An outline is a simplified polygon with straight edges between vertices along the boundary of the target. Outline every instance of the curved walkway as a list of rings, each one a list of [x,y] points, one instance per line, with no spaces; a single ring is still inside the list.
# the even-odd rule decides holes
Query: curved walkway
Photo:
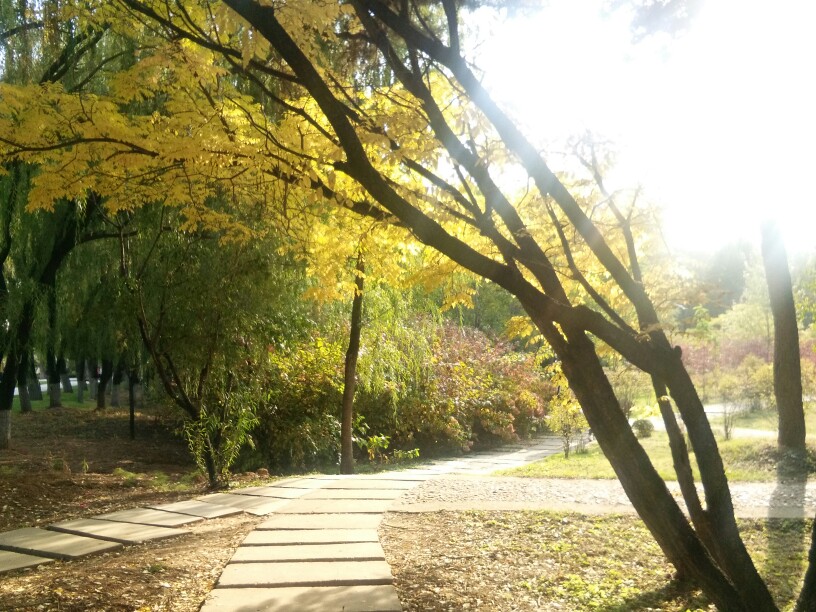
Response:
[[[185,524],[244,511],[264,518],[238,548],[202,607],[203,612],[307,610],[328,610],[393,612],[401,609],[376,531],[385,513],[475,509],[503,510],[542,509],[588,513],[633,511],[617,480],[564,480],[482,477],[499,469],[522,465],[561,451],[560,439],[548,436],[527,445],[511,445],[498,450],[455,459],[434,462],[420,468],[369,475],[340,476],[334,475],[293,478],[266,486],[212,494],[192,500],[148,508],[141,508],[50,525],[47,529],[26,528],[0,534],[0,573],[59,559],[72,559],[125,545],[186,534]],[[816,513],[816,484],[733,483],[732,496],[738,516],[796,518]],[[678,500],[680,493],[669,483]]]

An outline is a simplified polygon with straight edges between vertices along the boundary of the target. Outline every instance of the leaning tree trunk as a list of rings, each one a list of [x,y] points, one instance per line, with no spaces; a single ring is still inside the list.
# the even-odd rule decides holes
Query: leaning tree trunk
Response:
[[[773,361],[774,391],[778,412],[778,445],[780,449],[787,449],[801,455],[805,453],[805,438],[806,432],[803,405],[799,339],[792,285],[785,248],[778,230],[774,225],[769,223],[762,227],[762,252],[774,325],[774,356]]]
[[[345,357],[344,384],[342,403],[341,438],[341,453],[340,472],[344,474],[350,474],[354,472],[353,446],[353,403],[356,386],[356,368],[359,354],[362,319],[362,308],[365,268],[362,254],[359,252],[356,267],[355,291],[353,300],[350,326],[349,343]]]

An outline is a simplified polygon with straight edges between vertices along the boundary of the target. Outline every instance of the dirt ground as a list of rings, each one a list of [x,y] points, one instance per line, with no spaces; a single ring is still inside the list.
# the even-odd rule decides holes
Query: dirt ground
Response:
[[[0,532],[146,505],[188,499],[206,492],[205,480],[198,476],[183,441],[159,415],[139,413],[137,419],[136,440],[129,440],[128,416],[125,410],[110,409],[100,412],[63,408],[13,415],[12,448],[0,451]],[[197,611],[234,551],[259,518],[242,515],[200,522],[188,528],[192,535],[120,549],[114,552],[68,562],[56,561],[37,568],[9,573],[0,578],[0,610],[123,611]]]
[[[638,519],[631,516],[590,516],[538,511],[507,512],[443,511],[417,514],[387,513],[379,533],[405,611],[473,611],[582,610],[711,610],[702,594],[671,581],[671,569]],[[206,491],[204,481],[196,476],[184,442],[157,415],[139,414],[136,441],[128,440],[127,412],[59,409],[14,416],[12,449],[0,452],[0,532],[155,503],[188,499]],[[122,549],[69,562],[56,561],[34,569],[17,571],[0,576],[0,611],[150,611],[197,612],[237,546],[260,519],[243,514],[189,526],[190,535]],[[770,548],[764,523],[748,524],[765,562],[762,569],[777,579],[773,586],[783,607],[795,597],[804,565],[808,527],[802,521],[783,523],[783,540],[774,539]],[[254,474],[236,476],[237,482],[261,484]]]

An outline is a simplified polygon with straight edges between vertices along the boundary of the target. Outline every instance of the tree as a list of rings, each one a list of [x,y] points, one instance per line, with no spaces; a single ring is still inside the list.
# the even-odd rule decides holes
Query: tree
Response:
[[[775,225],[768,223],[762,227],[762,252],[774,325],[774,354],[773,363],[774,391],[778,413],[778,445],[780,449],[787,449],[803,456],[805,452],[805,421],[804,417],[798,325],[794,300],[792,282],[785,249],[779,232]]]
[[[132,14],[161,26],[172,42],[155,48],[120,81],[122,89],[110,99],[96,98],[92,106],[58,91],[38,92],[9,90],[10,105],[35,102],[37,121],[65,121],[83,133],[75,140],[47,131],[35,145],[31,133],[14,126],[6,154],[19,159],[40,158],[47,147],[49,163],[38,181],[36,197],[50,203],[56,195],[73,197],[87,188],[74,177],[91,175],[111,207],[134,208],[145,202],[168,201],[186,210],[194,227],[216,220],[224,226],[229,220],[204,204],[218,181],[241,193],[297,192],[303,205],[329,201],[391,225],[443,254],[468,272],[487,279],[514,295],[555,354],[587,420],[633,504],[666,555],[681,574],[695,580],[722,610],[776,610],[775,603],[740,538],[721,458],[701,402],[677,348],[669,340],[649,289],[630,224],[606,203],[582,197],[565,186],[536,147],[489,97],[461,42],[458,6],[451,0],[403,5],[398,12],[391,3],[368,0],[336,3],[270,5],[256,0],[224,0],[234,13],[198,5],[181,12],[158,0],[123,0],[92,17],[122,29],[133,28]],[[634,435],[603,368],[597,349],[604,345],[650,376],[668,433],[677,476],[691,522],[684,515]],[[156,93],[157,83],[164,87],[168,108],[186,111],[136,117],[119,112],[140,92]],[[265,104],[246,99],[231,89],[227,71],[265,91]],[[671,402],[680,413],[700,470],[705,506],[696,491],[687,446]],[[496,179],[495,163],[530,178],[507,190]],[[816,562],[807,574],[799,608],[812,609]],[[144,78],[157,65],[177,79],[171,86]],[[167,179],[166,193],[157,194],[155,176]],[[337,55],[353,60],[337,70]],[[129,161],[127,178],[122,176],[121,159]],[[53,105],[63,109],[55,119]]]
[[[358,252],[355,270],[355,289],[352,304],[348,347],[345,356],[341,427],[341,451],[340,472],[346,474],[354,473],[353,447],[353,413],[357,363],[360,350],[360,340],[362,325],[362,314],[365,266],[361,248]]]

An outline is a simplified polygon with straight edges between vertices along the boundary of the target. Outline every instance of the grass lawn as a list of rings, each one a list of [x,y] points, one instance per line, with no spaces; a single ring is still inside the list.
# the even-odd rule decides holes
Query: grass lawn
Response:
[[[739,438],[726,441],[720,440],[718,444],[729,480],[734,481],[751,481],[772,482],[777,480],[777,453],[775,439]],[[500,475],[539,478],[569,478],[612,479],[616,478],[611,466],[598,446],[594,444],[582,453],[572,453],[567,460],[562,454],[555,455],[531,464],[496,473]],[[640,440],[662,478],[666,480],[676,480],[666,434],[656,431],[651,437]],[[816,472],[815,451],[811,448],[809,465],[811,473]],[[699,479],[699,473],[694,464],[695,478]]]
[[[735,417],[734,423],[734,427],[776,432],[778,427],[778,414],[776,410],[758,410],[756,411],[746,411],[738,413]],[[816,407],[806,404],[805,409],[805,421],[806,431],[816,435]],[[714,415],[710,419],[713,428],[717,431],[721,431],[722,427],[722,417]]]

